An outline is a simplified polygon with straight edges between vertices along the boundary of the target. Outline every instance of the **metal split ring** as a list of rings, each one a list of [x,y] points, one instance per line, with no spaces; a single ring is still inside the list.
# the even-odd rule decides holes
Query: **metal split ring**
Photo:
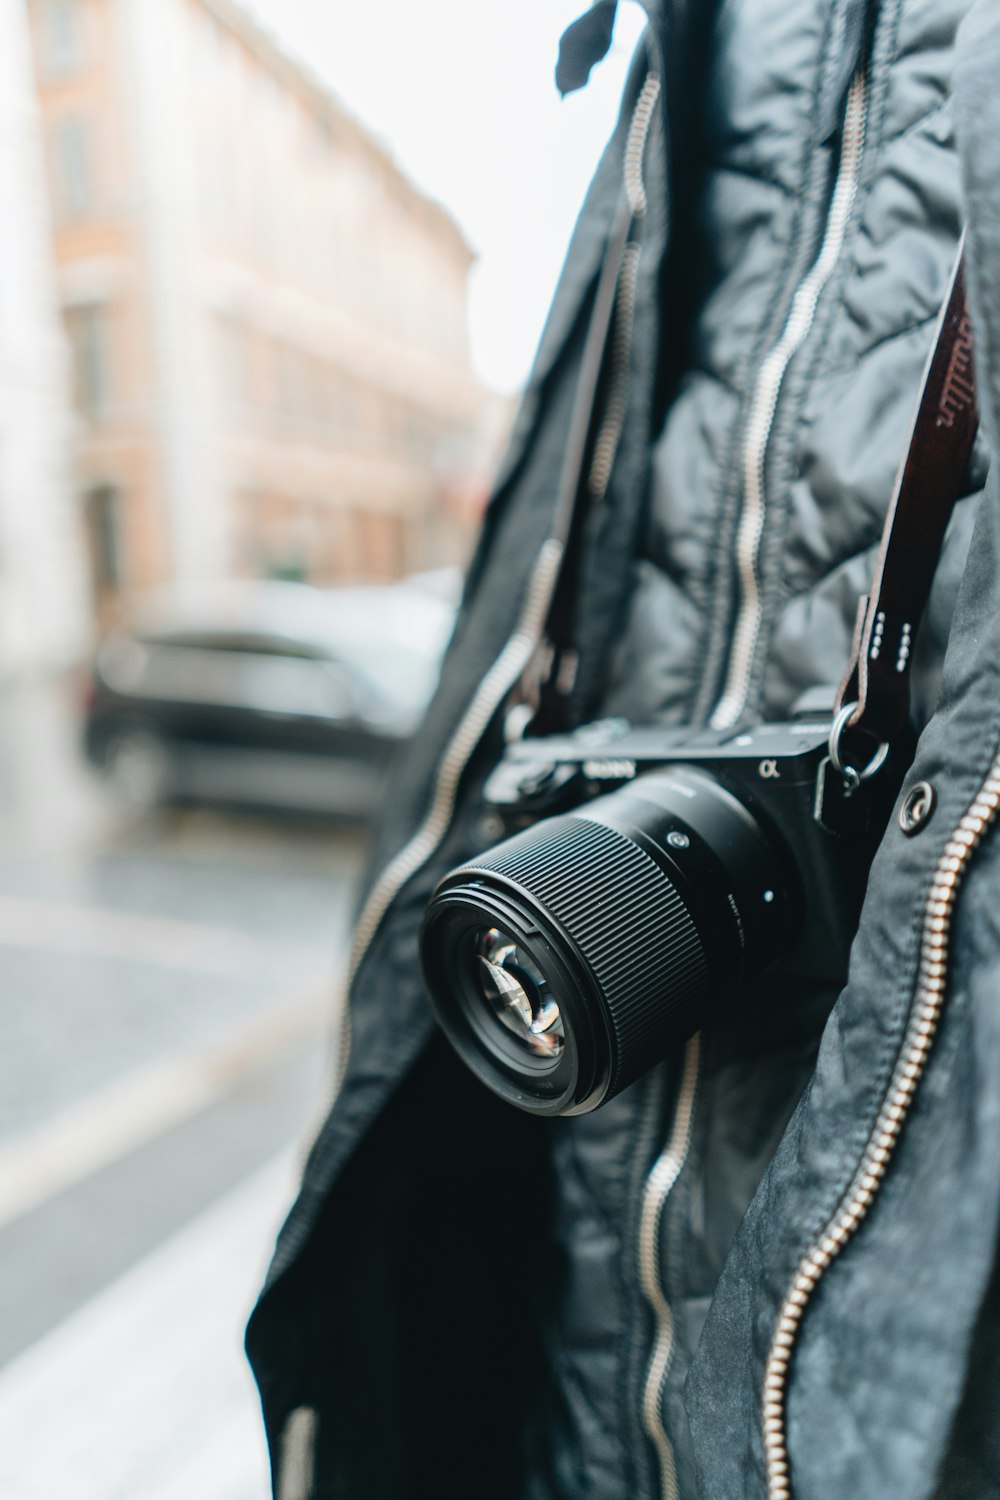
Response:
[[[874,776],[883,766],[888,756],[890,748],[889,742],[881,742],[877,747],[869,762],[862,768],[858,769],[843,761],[840,752],[840,740],[851,718],[860,705],[856,701],[842,707],[836,715],[831,728],[828,745],[830,761],[835,770],[852,790],[856,790],[860,784]]]

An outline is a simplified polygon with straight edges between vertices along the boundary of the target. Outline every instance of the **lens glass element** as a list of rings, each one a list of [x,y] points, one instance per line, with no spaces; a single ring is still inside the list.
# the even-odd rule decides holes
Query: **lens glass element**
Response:
[[[563,1051],[565,1036],[560,1008],[542,971],[525,949],[497,927],[475,930],[472,935],[473,961],[477,987],[494,1015],[524,1049],[536,1057],[554,1061]]]

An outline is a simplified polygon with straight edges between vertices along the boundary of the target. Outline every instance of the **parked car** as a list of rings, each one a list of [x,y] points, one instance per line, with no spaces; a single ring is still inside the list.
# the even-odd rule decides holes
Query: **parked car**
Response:
[[[378,805],[392,761],[420,723],[436,682],[441,653],[452,628],[455,606],[439,593],[404,584],[319,590],[296,583],[227,583],[153,595],[100,645],[89,681],[84,730],[85,752],[121,805],[135,811],[178,800],[232,802],[368,818]]]

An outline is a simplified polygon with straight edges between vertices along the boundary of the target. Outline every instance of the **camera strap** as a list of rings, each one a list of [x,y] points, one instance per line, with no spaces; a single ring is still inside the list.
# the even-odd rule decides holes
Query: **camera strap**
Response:
[[[635,215],[624,193],[620,200],[600,270],[584,341],[566,436],[550,533],[562,546],[562,556],[547,617],[544,639],[515,691],[515,707],[508,717],[508,734],[518,738],[530,722],[532,735],[563,729],[562,679],[567,662],[576,663],[573,647],[573,599],[584,514],[585,475],[605,364],[614,325],[621,271],[635,226]]]
[[[910,670],[915,635],[926,604],[950,516],[961,491],[978,426],[971,325],[966,304],[963,237],[925,373],[906,452],[895,482],[870,593],[861,599],[849,667],[838,694],[831,755],[837,765],[840,733],[858,730],[872,737],[883,746],[890,744],[908,723]]]

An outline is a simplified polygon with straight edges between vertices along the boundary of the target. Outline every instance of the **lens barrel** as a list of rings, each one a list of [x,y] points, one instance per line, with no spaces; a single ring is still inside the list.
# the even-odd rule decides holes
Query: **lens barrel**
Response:
[[[587,1112],[617,1094],[699,1028],[714,994],[730,994],[747,978],[763,970],[787,941],[796,916],[795,881],[784,851],[737,799],[708,774],[687,765],[645,775],[571,814],[545,819],[445,877],[427,907],[421,942],[425,975],[436,1015],[460,1057],[494,1092],[525,1110],[546,1116]]]

